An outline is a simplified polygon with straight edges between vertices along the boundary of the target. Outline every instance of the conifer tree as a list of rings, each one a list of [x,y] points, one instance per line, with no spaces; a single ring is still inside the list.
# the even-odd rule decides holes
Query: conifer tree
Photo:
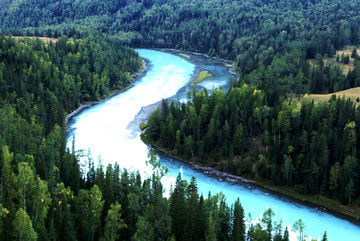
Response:
[[[240,203],[240,199],[238,198],[235,203],[234,205],[233,214],[233,224],[231,238],[234,241],[241,241],[245,240],[245,228],[244,211]]]
[[[181,174],[179,172],[178,178],[177,176],[175,187],[171,196],[170,202],[170,215],[172,220],[171,225],[171,231],[174,235],[176,240],[179,241],[185,240],[185,234],[186,216],[186,212],[183,212],[186,210],[185,193],[184,186],[183,182],[181,178]]]

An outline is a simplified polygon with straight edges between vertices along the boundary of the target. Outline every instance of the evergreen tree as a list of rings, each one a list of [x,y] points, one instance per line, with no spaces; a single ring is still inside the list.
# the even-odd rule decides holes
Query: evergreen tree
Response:
[[[245,228],[244,211],[240,203],[239,197],[234,204],[233,215],[233,224],[231,238],[234,241],[240,241],[245,240]]]
[[[286,227],[283,235],[283,239],[281,240],[285,241],[289,241],[289,234],[288,227]]]
[[[351,55],[351,58],[358,58],[357,50],[358,49],[354,48]]]
[[[186,217],[186,213],[183,211],[186,210],[186,209],[184,184],[181,178],[181,174],[179,173],[178,178],[177,176],[175,187],[171,196],[170,202],[170,215],[172,220],[171,225],[171,231],[174,235],[176,240],[179,241],[185,240],[185,233]]]
[[[327,232],[325,231],[323,236],[321,240],[322,241],[327,241],[328,240],[327,236]]]

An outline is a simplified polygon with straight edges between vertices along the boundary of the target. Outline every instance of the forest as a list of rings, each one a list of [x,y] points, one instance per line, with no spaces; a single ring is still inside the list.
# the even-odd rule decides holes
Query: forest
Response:
[[[276,1],[262,0],[233,1],[227,0],[197,1],[187,0],[183,1],[171,0],[102,1],[96,0],[86,1],[63,1],[53,0],[39,1],[29,0],[4,2],[0,15],[0,25],[3,32],[18,35],[58,37],[63,35],[72,36],[85,36],[88,31],[94,30],[115,37],[124,44],[134,47],[172,48],[198,52],[235,61],[237,65],[241,80],[257,85],[262,89],[269,89],[268,86],[276,87],[267,93],[268,102],[274,102],[280,96],[287,94],[330,93],[359,86],[358,72],[344,76],[338,67],[321,65],[323,68],[315,73],[311,72],[308,63],[309,58],[321,62],[322,58],[335,56],[336,51],[348,45],[358,45],[360,40],[360,19],[358,14],[360,7],[357,0],[348,0],[339,2],[335,0],[311,1],[313,0],[291,1],[280,0]]]
[[[263,216],[256,225],[252,223],[245,229],[246,221],[250,223],[251,219],[245,217],[245,213],[238,199],[233,205],[229,206],[224,195],[220,193],[213,196],[209,195],[205,198],[199,195],[195,178],[188,183],[179,175],[169,198],[164,197],[164,192],[160,179],[166,172],[164,168],[156,157],[154,150],[150,150],[149,161],[153,166],[155,171],[152,177],[143,180],[139,173],[129,172],[125,169],[121,170],[118,164],[108,165],[105,170],[101,165],[95,169],[91,161],[84,178],[79,173],[69,172],[76,169],[76,159],[72,153],[66,153],[61,162],[60,167],[54,166],[50,178],[46,180],[39,178],[34,163],[34,158],[29,155],[16,165],[13,153],[6,146],[1,149],[2,181],[5,187],[1,190],[0,217],[0,240],[132,240],[138,241],[161,240],[237,240],[265,240],[288,241],[290,229],[280,223],[274,221],[274,213],[271,209],[265,210]],[[297,231],[299,240],[304,240],[306,226],[300,218],[290,230]],[[325,231],[322,241],[327,241],[327,235]],[[67,171],[64,176],[62,171],[64,167]]]
[[[80,31],[95,30],[118,37],[128,44],[138,47],[160,47],[173,48],[206,53],[210,55],[236,60],[243,71],[247,73],[261,65],[268,65],[276,55],[289,53],[294,47],[308,58],[315,58],[316,54],[325,55],[334,55],[336,50],[348,44],[357,44],[360,39],[359,20],[358,12],[360,7],[357,0],[346,0],[341,2],[334,0],[280,0],[276,1],[264,0],[214,0],[210,1],[176,0],[125,0],[121,1],[107,0],[62,1],[54,0],[46,0],[42,1],[26,0],[19,1],[10,0],[2,2],[0,25],[4,33],[11,32],[15,35],[36,35],[57,37],[64,34],[71,36]]]
[[[289,234],[291,230],[299,232],[299,238],[305,237],[305,224],[300,218],[291,228],[275,221],[272,209],[264,210],[263,218],[255,225],[245,214],[239,199],[229,206],[224,195],[220,193],[213,196],[209,193],[205,198],[199,194],[195,178],[189,183],[178,176],[177,181],[168,198],[164,196],[164,191],[160,179],[166,170],[159,162],[152,149],[149,154],[149,163],[156,168],[152,177],[143,179],[138,173],[121,169],[118,164],[95,167],[92,158],[88,156],[88,167],[80,166],[79,159],[84,153],[65,149],[66,128],[65,117],[67,113],[75,109],[82,103],[106,97],[112,91],[121,89],[131,84],[130,74],[141,68],[142,62],[136,52],[128,47],[122,47],[117,40],[99,35],[91,35],[81,39],[62,37],[55,43],[45,43],[39,39],[17,38],[1,35],[0,58],[1,62],[0,143],[0,174],[1,178],[0,199],[0,240],[147,240],[289,240]],[[246,222],[250,223],[246,230]],[[323,240],[327,240],[326,232]]]
[[[330,101],[317,104],[306,98],[300,102],[296,99],[290,100],[286,99],[279,105],[272,107],[266,105],[264,92],[244,83],[241,87],[234,87],[225,93],[221,90],[216,90],[210,94],[205,90],[198,92],[191,92],[187,103],[179,104],[163,102],[162,107],[152,114],[148,121],[144,139],[168,150],[173,154],[201,164],[214,166],[221,170],[237,175],[257,179],[268,180],[271,184],[278,185],[293,186],[297,192],[304,194],[321,194],[337,200],[346,205],[359,205],[359,175],[360,167],[358,157],[359,144],[357,140],[360,133],[359,107],[349,99],[332,97]]]
[[[359,160],[360,110],[357,102],[333,96],[329,101],[317,104],[307,98],[307,94],[325,94],[360,86],[360,59],[355,53],[350,56],[336,56],[336,51],[350,45],[357,47],[360,43],[360,2],[356,0],[274,0],[213,0],[209,1],[177,0],[85,0],[81,1],[61,0],[6,0],[0,2],[0,182],[0,240],[261,240],[288,240],[290,230],[280,223],[274,223],[272,210],[264,210],[263,218],[256,224],[250,223],[241,206],[241,199],[229,206],[222,194],[204,197],[199,195],[195,178],[189,184],[179,176],[169,198],[164,197],[161,182],[162,168],[151,151],[148,159],[160,170],[150,178],[145,179],[118,166],[95,167],[89,156],[89,167],[79,166],[79,153],[65,149],[66,131],[66,115],[85,103],[97,101],[131,85],[130,75],[142,69],[142,61],[132,47],[157,48],[171,48],[197,52],[234,61],[239,78],[232,81],[230,91],[216,90],[190,91],[187,103],[169,103],[164,99],[161,107],[149,118],[143,139],[153,143],[184,159],[205,165],[209,165],[233,174],[267,182],[273,185],[290,187],[300,194],[322,195],[348,206],[360,207],[360,164]],[[338,64],[353,61],[354,65],[345,75],[339,65],[327,65],[325,59],[335,57]],[[45,43],[37,39],[16,39],[10,36],[44,36],[57,38],[56,43]],[[299,233],[298,240],[303,240],[305,224],[300,219],[291,228]],[[322,240],[327,240],[326,231]]]

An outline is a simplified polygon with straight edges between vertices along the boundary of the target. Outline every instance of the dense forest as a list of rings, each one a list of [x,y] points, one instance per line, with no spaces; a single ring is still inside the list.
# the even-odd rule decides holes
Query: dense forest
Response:
[[[79,154],[65,148],[66,131],[65,116],[85,102],[96,101],[106,97],[113,91],[123,89],[131,84],[130,74],[139,70],[142,65],[141,58],[130,47],[173,48],[198,52],[235,61],[239,78],[233,81],[230,89],[226,94],[221,90],[190,92],[186,104],[162,102],[162,108],[156,111],[148,121],[144,138],[186,159],[213,166],[230,173],[289,187],[302,194],[321,194],[347,205],[360,206],[360,163],[359,159],[360,111],[358,104],[344,98],[333,97],[327,102],[316,104],[302,95],[313,93],[329,93],[360,86],[360,60],[356,53],[349,56],[338,56],[337,61],[345,64],[353,60],[354,66],[345,76],[337,65],[327,65],[324,59],[335,57],[336,51],[348,45],[360,45],[360,5],[358,0],[276,0],[233,0],[128,0],[124,1],[102,0],[73,1],[69,0],[5,0],[0,3],[0,59],[0,240],[267,240],[288,240],[290,229],[272,221],[273,212],[267,209],[257,225],[244,218],[244,212],[239,201],[229,207],[222,194],[205,197],[199,196],[194,178],[189,184],[179,178],[168,199],[164,197],[160,171],[147,179],[142,179],[139,174],[121,170],[117,164],[105,168],[97,167],[89,160],[89,167],[79,167]],[[14,39],[10,35],[43,36],[58,38],[56,43],[27,39]],[[299,219],[292,228],[300,234],[299,240],[303,240],[304,223]],[[152,152],[149,160],[160,168]]]
[[[100,1],[96,0],[86,1],[68,1],[48,0],[44,1],[24,0],[4,2],[0,17],[0,23],[3,32],[18,35],[30,35],[56,37],[65,34],[69,36],[82,35],[89,30],[96,30],[110,35],[131,46],[140,47],[165,47],[200,52],[236,61],[240,78],[263,89],[272,89],[266,94],[269,102],[276,102],[277,98],[286,94],[329,93],[359,86],[360,80],[355,81],[358,72],[346,78],[338,67],[331,67],[320,63],[323,57],[334,57],[337,50],[347,45],[358,45],[360,40],[360,5],[358,1],[348,0],[339,2],[334,0],[314,1],[284,1],[253,0],[241,1],[217,0],[208,1],[174,0]],[[320,71],[312,72],[307,59],[316,59],[320,67]]]
[[[11,32],[15,35],[36,35],[57,37],[65,34],[72,36],[80,30],[95,30],[116,36],[132,46],[143,47],[166,47],[200,52],[229,59],[236,60],[242,71],[248,73],[262,66],[268,66],[273,60],[289,54],[295,49],[305,58],[315,58],[316,54],[333,56],[336,50],[350,44],[358,44],[360,39],[360,19],[358,15],[360,9],[359,2],[355,0],[338,1],[334,0],[321,0],[317,1],[307,0],[298,1],[294,0],[289,1],[281,0],[276,1],[262,0],[233,1],[227,0],[198,1],[188,0],[134,0],[120,1],[106,0],[64,1],[52,0],[38,1],[30,0],[14,1],[10,0],[2,3],[0,22],[3,32]]]
[[[66,113],[78,107],[80,103],[106,97],[111,90],[124,88],[130,84],[129,74],[141,68],[141,62],[138,55],[128,47],[122,47],[116,39],[109,39],[99,35],[91,35],[82,39],[62,37],[55,43],[50,42],[46,43],[37,39],[18,39],[1,35],[0,61],[1,65],[0,140],[1,147],[0,154],[0,240],[139,240],[143,241],[164,240],[289,240],[289,231],[299,232],[299,239],[304,237],[305,225],[300,218],[291,228],[274,221],[274,213],[271,209],[265,210],[262,218],[255,223],[246,217],[239,200],[229,207],[224,195],[220,193],[214,196],[209,195],[205,198],[199,195],[195,178],[188,183],[179,176],[168,198],[164,197],[164,191],[160,179],[166,170],[158,161],[153,150],[149,153],[149,162],[155,169],[153,177],[143,179],[139,174],[120,169],[118,164],[96,167],[89,156],[88,166],[82,167],[79,163],[79,153],[65,149],[66,128],[64,120]]]
[[[216,90],[210,94],[205,90],[199,92],[193,91],[189,93],[188,103],[179,104],[163,102],[162,108],[153,113],[149,119],[144,137],[171,151],[175,154],[202,164],[211,165],[225,171],[236,175],[268,180],[275,185],[283,185],[294,186],[297,191],[304,194],[322,194],[348,205],[354,204],[359,205],[360,199],[359,179],[360,163],[358,157],[360,148],[358,140],[360,133],[360,108],[349,99],[332,97],[329,101],[317,104],[305,97],[302,101],[286,99],[279,105],[272,107],[266,105],[264,92],[244,83],[241,87],[231,88],[226,94],[221,90]]]
[[[126,170],[120,170],[118,164],[108,165],[105,170],[101,166],[95,169],[91,161],[86,176],[86,180],[79,175],[73,175],[64,176],[57,166],[53,167],[51,177],[47,180],[40,179],[36,172],[33,158],[29,156],[16,163],[13,154],[9,152],[7,147],[3,147],[1,159],[2,171],[2,182],[0,210],[0,240],[104,240],[128,240],[141,241],[164,240],[223,240],[265,240],[288,241],[290,229],[282,224],[274,221],[274,212],[270,209],[266,210],[261,219],[255,224],[250,224],[251,219],[245,217],[245,213],[238,199],[233,205],[229,206],[224,195],[220,193],[214,196],[209,195],[205,198],[199,195],[195,178],[188,183],[179,175],[169,198],[164,198],[164,192],[160,179],[164,173],[163,168],[155,156],[154,151],[150,151],[149,162],[154,166],[155,170],[151,178],[143,180],[138,173],[130,173]],[[300,218],[290,230],[297,232],[299,240],[304,240],[306,226]],[[60,163],[69,165],[69,158],[74,157],[67,152]],[[73,179],[68,185],[64,183],[68,178]],[[326,231],[322,240],[327,241]],[[246,222],[250,223],[247,230],[245,226]],[[70,170],[74,164],[70,164]]]

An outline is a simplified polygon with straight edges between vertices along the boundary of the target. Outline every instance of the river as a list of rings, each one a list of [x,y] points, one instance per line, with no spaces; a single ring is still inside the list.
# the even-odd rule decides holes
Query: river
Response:
[[[214,59],[198,56],[195,65],[177,56],[159,51],[138,49],[140,56],[150,61],[149,69],[145,76],[136,81],[133,87],[103,102],[85,110],[73,118],[68,124],[71,131],[67,141],[69,148],[75,136],[75,149],[90,153],[95,162],[105,166],[110,163],[118,162],[120,167],[132,170],[139,170],[142,175],[150,175],[151,169],[145,165],[149,148],[140,140],[140,131],[138,125],[156,105],[148,106],[167,98],[179,101],[186,101],[186,93],[191,88],[215,88],[220,87],[227,88],[227,79],[232,77],[227,68]],[[209,191],[214,195],[220,191],[226,195],[226,200],[231,204],[239,197],[246,214],[250,213],[253,219],[260,218],[261,214],[269,207],[275,212],[275,222],[282,220],[283,224],[291,227],[294,222],[301,218],[306,224],[305,232],[309,238],[320,239],[326,229],[329,240],[339,240],[356,241],[360,240],[360,227],[346,220],[341,219],[319,210],[307,207],[281,197],[269,194],[259,189],[245,185],[236,184],[208,176],[179,161],[160,155],[162,162],[171,170],[163,180],[164,185],[168,190],[180,171],[183,177],[189,180],[192,176],[196,177],[200,193],[206,197]],[[202,69],[209,70],[213,76],[203,82],[193,86],[187,84],[194,72]],[[86,158],[81,160],[85,166]]]

